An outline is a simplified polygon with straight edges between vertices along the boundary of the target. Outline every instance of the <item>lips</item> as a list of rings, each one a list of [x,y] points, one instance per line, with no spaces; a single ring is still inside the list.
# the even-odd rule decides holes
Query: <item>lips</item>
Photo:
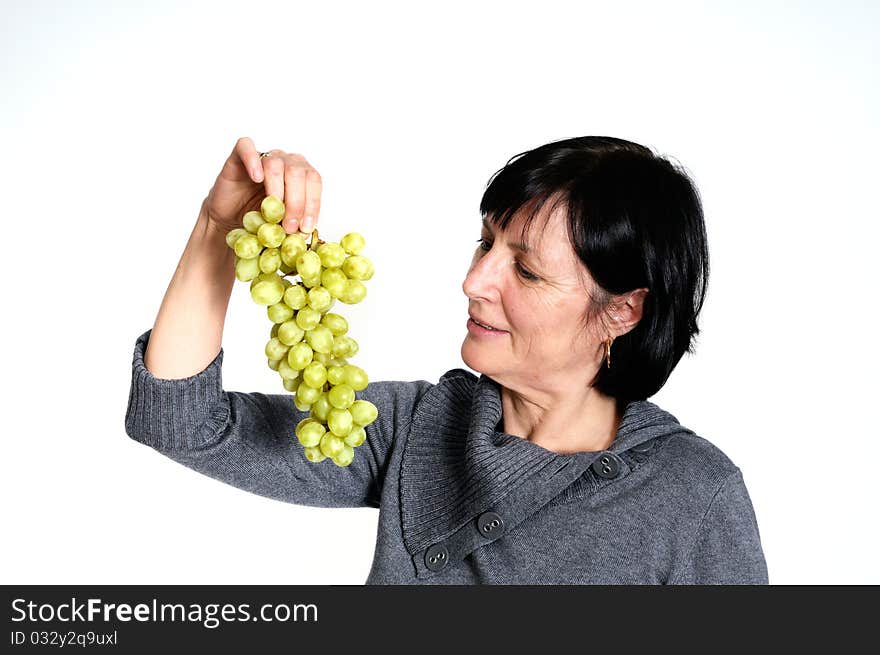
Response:
[[[471,314],[470,313],[470,318],[476,323],[481,326],[486,328],[498,331],[504,331],[484,321],[483,321]]]

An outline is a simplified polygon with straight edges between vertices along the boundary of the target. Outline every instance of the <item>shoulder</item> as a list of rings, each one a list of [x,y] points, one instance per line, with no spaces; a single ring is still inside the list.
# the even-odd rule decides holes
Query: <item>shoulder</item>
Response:
[[[452,406],[456,409],[469,398],[477,378],[473,373],[461,368],[455,368],[444,373],[436,383],[425,380],[387,380],[371,382],[365,390],[356,394],[359,399],[369,400],[379,408],[381,414],[383,409],[387,410],[393,408],[406,414],[412,416],[424,402],[432,406]]]
[[[447,371],[439,378],[438,382],[427,387],[420,398],[416,414],[434,415],[438,412],[452,413],[458,415],[469,411],[473,397],[474,388],[479,378],[473,373],[463,368],[455,368]]]
[[[668,436],[656,454],[655,461],[656,468],[673,488],[694,499],[710,500],[724,484],[734,476],[741,475],[739,467],[721,448],[708,438],[698,434],[687,427]]]

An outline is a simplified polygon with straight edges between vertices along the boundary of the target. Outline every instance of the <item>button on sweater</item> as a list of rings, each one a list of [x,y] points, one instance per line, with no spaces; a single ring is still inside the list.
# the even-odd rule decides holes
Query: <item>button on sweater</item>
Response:
[[[144,367],[143,358],[151,329],[136,339],[125,428],[131,438],[196,471],[249,492],[295,504],[324,507],[371,507],[379,509],[375,554],[366,584],[768,584],[768,574],[755,514],[741,471],[718,447],[680,424],[675,417],[646,399],[627,403],[616,437],[607,450],[559,454],[502,430],[501,387],[491,378],[456,367],[437,381],[376,381],[355,395],[377,406],[378,420],[365,427],[366,438],[348,467],[337,467],[331,460],[309,463],[295,435],[295,425],[309,414],[295,408],[291,394],[224,391],[221,374],[223,349],[203,371],[186,379],[158,379]]]

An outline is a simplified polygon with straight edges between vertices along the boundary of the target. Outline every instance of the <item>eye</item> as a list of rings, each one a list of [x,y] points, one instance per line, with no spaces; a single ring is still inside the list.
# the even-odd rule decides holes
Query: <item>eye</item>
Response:
[[[540,278],[529,271],[518,262],[516,264],[516,268],[518,272],[523,278],[534,282]],[[485,252],[487,252],[491,249],[492,245],[486,238],[481,238],[477,240],[479,248]]]
[[[518,271],[525,279],[532,280],[536,280],[539,278],[534,275],[524,268],[521,264],[517,263],[516,266]]]

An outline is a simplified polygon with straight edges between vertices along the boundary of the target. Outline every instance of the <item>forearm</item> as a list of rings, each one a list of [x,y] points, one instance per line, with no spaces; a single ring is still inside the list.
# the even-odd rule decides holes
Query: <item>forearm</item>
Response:
[[[224,234],[210,223],[202,210],[171,281],[167,289],[153,327],[144,357],[144,365],[156,378],[177,379],[192,376],[205,369],[220,352],[224,324],[232,287],[235,281],[234,266],[234,254],[226,244]]]

